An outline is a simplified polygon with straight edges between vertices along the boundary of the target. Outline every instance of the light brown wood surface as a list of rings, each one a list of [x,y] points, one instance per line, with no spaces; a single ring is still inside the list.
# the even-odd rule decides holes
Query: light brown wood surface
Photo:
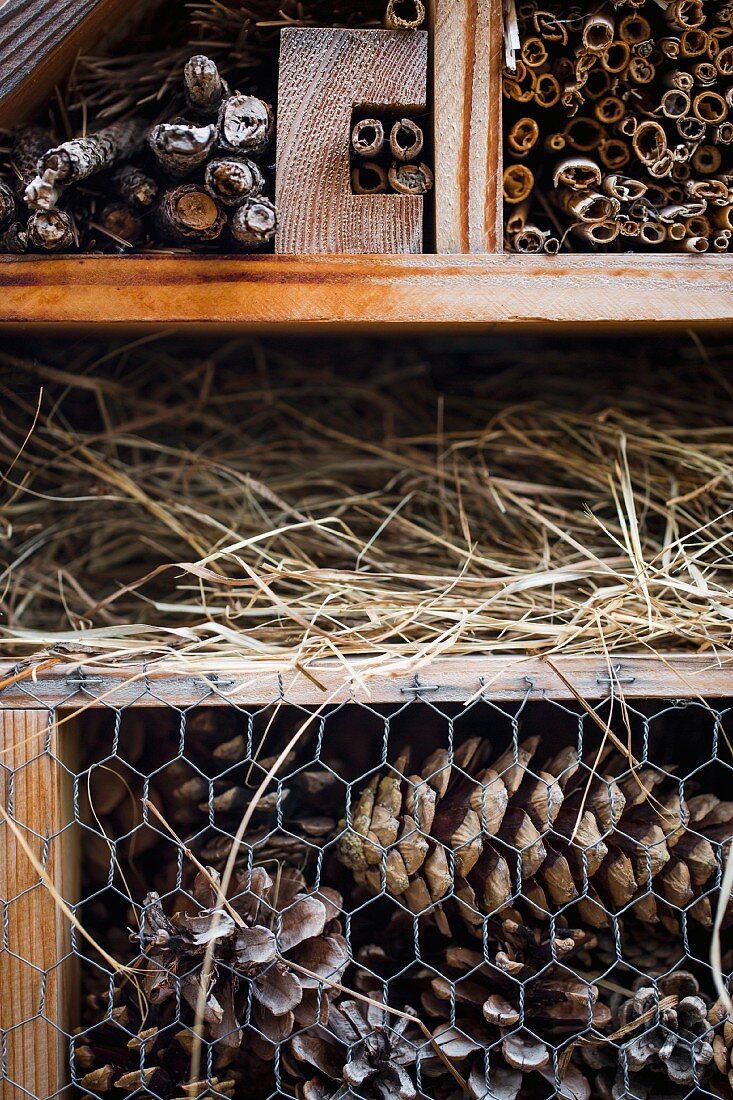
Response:
[[[366,105],[390,109],[425,110],[428,56],[428,32],[405,33],[375,30],[285,29],[281,35],[278,112],[276,202],[278,209],[277,252],[285,254],[344,253],[421,253],[423,245],[423,198],[418,196],[386,195],[354,195],[351,188],[349,151],[353,108]]]
[[[417,666],[402,660],[377,668],[368,661],[354,660],[347,668],[337,660],[314,663],[306,673],[261,662],[229,661],[219,663],[205,674],[184,674],[173,664],[150,667],[132,664],[122,668],[88,664],[84,673],[86,687],[81,690],[79,664],[58,664],[46,672],[41,668],[31,684],[32,667],[0,665],[0,702],[14,707],[37,706],[32,697],[73,710],[101,706],[190,706],[206,698],[207,704],[267,705],[281,697],[287,702],[307,706],[354,699],[367,703],[400,703],[416,696],[416,674],[426,700],[462,703],[483,689],[492,700],[507,701],[529,698],[573,699],[573,689],[586,700],[605,698],[612,689],[628,698],[724,698],[733,696],[733,656],[683,655],[651,655],[634,653],[612,655],[611,666],[600,656],[555,656],[551,661],[535,657],[444,657]]]
[[[601,257],[573,255],[540,259],[518,256],[312,257],[184,257],[159,255],[135,257],[0,258],[0,320],[17,324],[205,324],[272,327],[359,326],[374,332],[373,326],[454,325],[515,325],[672,323],[676,324],[729,323],[733,318],[733,257],[654,256],[636,255]]]
[[[433,48],[435,163],[435,236],[437,253],[476,253],[501,251],[502,233],[501,180],[502,145],[501,132],[501,73],[503,54],[501,0],[433,0]]]
[[[0,822],[0,897],[7,908],[7,947],[0,951],[0,1026],[7,1031],[7,1077],[0,1084],[1,1100],[20,1100],[30,1095],[41,1100],[54,1094],[65,1079],[68,1042],[59,1029],[69,1030],[74,1009],[71,962],[62,962],[70,950],[69,924],[4,820]],[[77,874],[70,833],[54,837],[72,817],[68,788],[61,768],[47,751],[58,752],[58,738],[55,732],[49,735],[49,711],[36,709],[22,711],[4,709],[0,711],[0,796],[6,811],[12,802],[12,815],[31,849],[63,896],[73,899]],[[10,772],[14,774],[11,795]]]
[[[0,126],[9,127],[26,120],[53,94],[54,86],[65,78],[78,52],[96,45],[100,35],[109,33],[123,17],[128,15],[139,0],[8,0],[0,9]]]

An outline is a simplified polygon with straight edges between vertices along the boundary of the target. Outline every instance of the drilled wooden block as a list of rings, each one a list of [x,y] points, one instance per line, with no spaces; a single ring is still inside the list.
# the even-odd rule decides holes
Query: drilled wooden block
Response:
[[[425,109],[428,53],[428,32],[405,33],[388,31],[291,29],[282,31],[279,76],[276,198],[280,221],[275,250],[288,254],[337,253],[420,253],[423,245],[423,198],[416,196],[388,195],[353,195],[349,167],[350,127],[355,106],[418,111]]]

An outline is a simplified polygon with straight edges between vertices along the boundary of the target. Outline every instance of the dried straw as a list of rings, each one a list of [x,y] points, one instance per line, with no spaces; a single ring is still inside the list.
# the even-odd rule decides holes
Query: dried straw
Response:
[[[641,647],[728,650],[732,631],[733,441],[726,376],[693,344],[661,354],[658,368],[644,365],[644,352],[631,343],[599,350],[596,374],[590,350],[525,349],[512,365],[442,398],[432,380],[442,353],[432,363],[410,348],[307,349],[303,357],[244,343],[181,359],[177,345],[147,342],[106,354],[100,366],[87,344],[74,365],[0,356],[10,375],[3,385],[0,471],[5,472],[0,637],[3,654],[48,659],[65,652],[110,661],[169,659],[193,671],[232,657],[302,668],[319,657],[364,655],[377,665],[396,657],[418,661],[442,654],[600,652]],[[475,351],[447,363],[449,384],[474,365]],[[716,353],[721,367],[732,358],[725,346]]]

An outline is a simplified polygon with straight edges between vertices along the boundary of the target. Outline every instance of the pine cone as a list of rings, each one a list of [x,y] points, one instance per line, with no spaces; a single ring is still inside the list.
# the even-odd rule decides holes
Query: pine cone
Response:
[[[301,967],[316,976],[337,981],[348,963],[348,954],[338,917],[342,899],[334,890],[306,893],[303,876],[289,868],[283,869],[275,886],[263,867],[254,867],[249,883],[240,875],[230,904],[243,923],[237,924],[206,877],[199,873],[193,890],[199,911],[166,916],[157,893],[146,897],[142,938],[146,948],[147,964],[142,986],[150,1003],[157,1006],[176,996],[179,988],[183,999],[195,1014],[201,989],[201,967],[209,942],[215,941],[213,979],[205,999],[204,1022],[208,1038],[237,1049],[242,1041],[241,1023],[251,994],[251,1022],[257,1030],[247,1034],[247,1045],[262,1058],[273,1058],[275,1044],[288,1037],[296,1026],[305,1027],[328,1017],[329,990],[320,997],[318,979],[293,968]]]
[[[195,847],[202,861],[222,869],[230,853],[232,840],[259,784],[277,759],[277,755],[259,758],[252,764],[246,737],[238,729],[237,716],[207,708],[193,712],[187,723],[187,736],[196,771],[183,761],[175,762],[164,771],[172,821],[190,835],[196,835]],[[338,813],[336,807],[339,785],[330,770],[303,766],[297,752],[291,752],[278,769],[278,775],[291,775],[281,787],[264,795],[257,803],[250,828],[239,853],[242,862],[247,862],[253,853],[254,862],[263,863],[273,859],[304,868],[314,859],[333,834]],[[215,828],[208,829],[211,814]]]
[[[140,1089],[163,1100],[184,1095],[197,1098],[266,1095],[273,1087],[271,1067],[244,1051],[223,1047],[215,1047],[211,1079],[191,1082],[191,1055],[193,1035],[189,1028],[175,1026],[174,1005],[162,1007],[146,1006],[144,1027],[136,994],[130,985],[115,990],[113,1007],[108,1016],[108,997],[95,996],[85,999],[85,1016],[92,1022],[75,1041],[75,1066],[80,1086],[95,1094],[119,1090],[131,1093]]]
[[[357,800],[350,828],[342,821],[336,852],[358,881],[378,893],[384,888],[418,914],[431,912],[446,936],[451,930],[443,905],[449,897],[456,900],[464,920],[480,935],[484,916],[498,913],[521,893],[542,914],[576,902],[583,923],[596,928],[610,926],[608,912],[627,911],[646,923],[662,919],[668,927],[677,929],[676,911],[658,903],[653,891],[709,927],[712,923],[711,899],[705,889],[712,885],[718,869],[715,847],[733,835],[733,805],[706,794],[681,802],[678,787],[649,766],[628,771],[623,760],[616,769],[623,777],[615,780],[607,769],[602,773],[579,763],[574,745],[530,769],[540,741],[534,736],[518,746],[516,760],[511,749],[486,766],[492,748],[486,739],[474,738],[450,754],[442,748],[429,756],[417,774],[410,774],[407,751],[386,771],[374,775]]]
[[[445,950],[442,962],[436,966],[442,976],[433,978],[422,998],[423,1007],[431,1016],[450,1018],[454,996],[457,1011],[464,1013],[472,1008],[490,1024],[502,1029],[511,1029],[525,1024],[540,1035],[550,1038],[584,1030],[591,1024],[597,1029],[605,1028],[611,1021],[611,1013],[606,1005],[598,1002],[598,988],[568,969],[568,960],[582,949],[590,950],[597,941],[591,933],[578,930],[559,930],[554,937],[523,924],[517,912],[502,921],[498,944],[491,947],[492,963],[486,962],[483,955],[464,947],[452,945]]]
[[[729,1018],[727,1009],[723,1001],[717,1001],[710,1009],[708,1015],[708,1021],[711,1027],[716,1029],[712,1039],[714,1066],[723,1079],[718,1079],[711,1083],[711,1088],[718,1094],[729,1100],[733,1097],[733,1025]]]
[[[415,1100],[417,1089],[409,1070],[416,1063],[418,1047],[425,1041],[408,1019],[391,1015],[374,1005],[347,999],[343,999],[330,1007],[327,1029],[318,1027],[293,1037],[283,1057],[285,1067],[298,1085],[298,1093],[308,1100],[328,1100],[333,1097],[351,1095],[350,1089],[365,1100]],[[381,994],[372,992],[368,995],[375,1001],[383,1001]]]
[[[618,1008],[614,1023],[616,1028],[632,1028],[635,1021],[645,1017],[642,1029],[621,1045],[616,1061],[619,1068],[611,1093],[615,1099],[625,1094],[624,1067],[628,1067],[630,1094],[643,1095],[637,1088],[637,1077],[641,1076],[645,1082],[657,1076],[656,1092],[665,1090],[668,1081],[684,1089],[683,1095],[708,1077],[714,1054],[711,1029],[707,1019],[708,1005],[700,994],[698,982],[690,972],[679,971],[658,980],[655,987],[645,984],[646,978],[637,980],[634,996],[623,1001]]]

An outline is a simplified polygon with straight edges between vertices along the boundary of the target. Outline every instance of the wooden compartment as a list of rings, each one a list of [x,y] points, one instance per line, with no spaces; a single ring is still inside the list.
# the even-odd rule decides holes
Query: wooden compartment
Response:
[[[406,256],[232,257],[168,257],[164,256],[25,258],[0,258],[1,320],[10,324],[134,324],[141,323],[254,326],[488,324],[537,326],[551,324],[686,324],[727,323],[733,314],[732,257],[659,254],[569,255],[530,257],[502,254],[501,137],[503,34],[501,0],[431,0],[435,170],[435,255]]]
[[[353,679],[347,679],[339,662],[326,661],[309,669],[309,675],[231,661],[197,679],[161,669],[96,667],[88,672],[59,662],[44,671],[5,665],[0,668],[0,728],[4,777],[10,793],[0,830],[3,874],[2,894],[9,949],[0,953],[0,972],[4,994],[4,1057],[8,1072],[2,1095],[9,1100],[52,1098],[69,1087],[68,1045],[77,1025],[79,965],[89,966],[90,945],[84,937],[81,879],[86,831],[79,806],[89,781],[75,763],[90,716],[107,712],[111,750],[101,751],[102,771],[127,753],[127,723],[140,713],[150,729],[162,730],[168,714],[174,757],[179,728],[202,706],[245,722],[246,715],[295,706],[297,718],[316,733],[319,721],[332,714],[347,731],[350,713],[362,713],[366,738],[352,753],[355,763],[379,752],[377,735],[387,714],[397,715],[419,702],[461,741],[463,727],[497,738],[517,736],[519,718],[527,710],[530,731],[550,730],[549,714],[570,744],[583,728],[591,741],[629,708],[643,758],[659,765],[665,750],[654,730],[658,721],[676,759],[691,739],[683,732],[697,723],[709,731],[697,747],[703,758],[726,760],[727,748],[716,749],[718,731],[728,709],[732,680],[730,661],[704,657],[618,655],[610,664],[594,657],[542,659],[480,658],[435,660],[415,675],[398,667],[370,677],[368,665],[353,664]],[[158,734],[137,758],[138,777],[157,765],[145,765]],[[419,754],[421,722],[408,722],[407,733]],[[360,764],[346,780],[359,788]],[[700,763],[691,759],[678,762],[695,772]],[[151,817],[151,824],[166,836],[165,828]],[[49,888],[64,900],[58,905]]]

